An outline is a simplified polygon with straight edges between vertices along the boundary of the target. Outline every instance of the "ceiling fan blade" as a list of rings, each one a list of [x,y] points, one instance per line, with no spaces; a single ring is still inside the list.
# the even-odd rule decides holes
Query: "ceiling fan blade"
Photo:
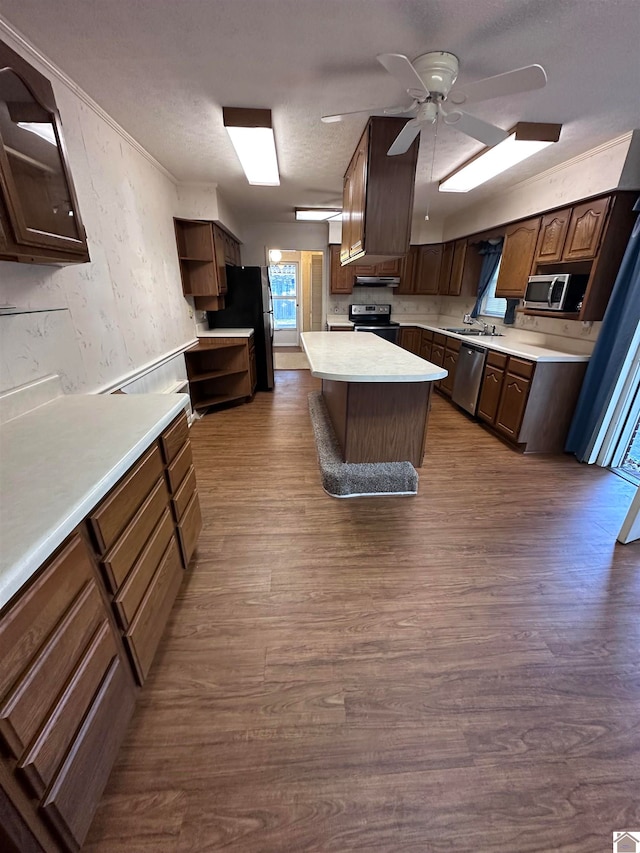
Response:
[[[406,153],[411,146],[413,142],[420,132],[422,123],[415,118],[408,121],[398,135],[390,147],[387,152],[387,156],[393,156]]]
[[[325,115],[321,116],[321,122],[328,123],[337,122],[354,115],[361,115],[365,114],[372,115],[398,115],[412,111],[414,107],[413,103],[412,105],[406,107],[400,106],[393,106],[381,108],[373,108],[366,110],[361,110],[331,115]]]
[[[547,76],[542,66],[535,64],[453,88],[447,100],[453,104],[459,105],[484,101],[497,97],[517,94],[542,88],[546,85]]]
[[[406,55],[396,54],[380,54],[376,58],[391,75],[395,77],[408,92],[413,96],[423,97],[429,94],[422,80],[414,67]]]
[[[445,124],[451,126],[465,134],[484,143],[487,147],[492,147],[505,139],[509,136],[508,132],[498,127],[469,114],[457,110],[447,113],[441,109]]]

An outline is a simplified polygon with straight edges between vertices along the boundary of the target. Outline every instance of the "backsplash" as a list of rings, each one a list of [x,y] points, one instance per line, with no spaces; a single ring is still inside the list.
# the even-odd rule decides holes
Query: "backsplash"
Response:
[[[475,303],[473,298],[437,296],[395,296],[392,289],[372,288],[358,288],[357,292],[349,295],[330,295],[327,304],[328,318],[336,314],[344,316],[348,315],[348,307],[352,302],[391,304],[392,318],[406,323],[414,316],[425,322],[430,318],[442,325],[456,326],[462,324],[464,314],[471,311]],[[498,331],[509,336],[516,337],[521,341],[563,351],[587,354],[592,353],[602,322],[584,323],[560,319],[524,315],[517,311],[514,326],[506,326],[496,318],[485,317],[484,321],[496,326]]]

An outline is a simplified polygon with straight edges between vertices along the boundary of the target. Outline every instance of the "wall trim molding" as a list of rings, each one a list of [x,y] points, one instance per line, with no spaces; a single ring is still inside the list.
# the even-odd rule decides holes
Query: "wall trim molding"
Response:
[[[54,77],[63,84],[77,97],[115,131],[135,150],[168,179],[174,184],[178,184],[177,178],[157,160],[101,107],[77,84],[51,60],[36,47],[4,18],[0,14],[0,33],[8,38],[17,48],[17,52],[25,52],[35,59]]]
[[[617,148],[625,143],[630,143],[633,135],[633,130],[622,135],[607,141],[572,158],[548,169],[538,174],[524,180],[514,185],[511,189],[528,186],[546,180],[555,174],[565,171],[582,162],[607,151],[613,148]]]
[[[97,394],[102,394],[111,393],[155,370],[173,359],[191,347],[198,343],[197,337],[179,346],[159,357],[133,370],[128,373],[90,393]]]

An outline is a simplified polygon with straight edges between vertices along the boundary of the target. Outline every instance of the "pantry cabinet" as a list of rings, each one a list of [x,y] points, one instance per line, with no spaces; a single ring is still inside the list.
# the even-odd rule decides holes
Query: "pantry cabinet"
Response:
[[[390,117],[371,117],[344,175],[341,262],[347,264],[361,260],[371,265],[405,255],[409,250],[418,144],[417,139],[405,154],[388,158],[387,151],[406,122],[402,119]]]
[[[66,264],[88,262],[89,258],[85,232],[73,183],[59,114],[50,82],[4,43],[0,42],[0,180],[0,259],[32,263]]]

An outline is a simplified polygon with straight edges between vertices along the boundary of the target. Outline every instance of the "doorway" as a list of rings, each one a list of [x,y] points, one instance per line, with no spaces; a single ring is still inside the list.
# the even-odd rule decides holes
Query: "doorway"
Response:
[[[269,276],[272,290],[274,319],[274,347],[297,347],[300,343],[300,332],[322,329],[322,321],[323,253],[319,251],[267,250]]]

